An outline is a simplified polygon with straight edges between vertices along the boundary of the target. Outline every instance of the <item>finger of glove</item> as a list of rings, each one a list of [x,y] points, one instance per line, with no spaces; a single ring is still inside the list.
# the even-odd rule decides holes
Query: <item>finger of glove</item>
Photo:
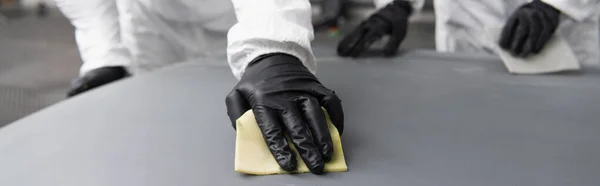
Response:
[[[123,67],[119,66],[114,66],[112,67],[104,67],[93,70],[87,73],[82,77],[76,79],[72,84],[71,89],[67,94],[68,98],[73,96],[87,91],[104,85],[127,77],[130,75],[127,70]]]
[[[234,89],[234,90],[230,92],[227,96],[225,102],[226,100],[227,113],[234,129],[236,128],[236,122],[246,111],[250,110],[250,106],[248,102],[238,90]]]
[[[86,78],[78,79],[76,80],[74,88],[73,88],[67,93],[67,97],[71,97],[76,95],[87,91],[101,86],[117,80],[117,78],[113,78],[111,77],[109,78],[105,77],[103,78],[89,78],[91,79]]]
[[[333,144],[328,127],[325,116],[321,107],[316,99],[312,97],[306,97],[300,99],[301,110],[309,129],[310,129],[313,138],[321,153],[322,158],[325,162],[329,162],[333,154]]]
[[[398,18],[402,20],[394,23],[395,24],[390,24],[392,27],[389,41],[387,43],[384,47],[384,55],[387,56],[391,56],[395,55],[402,41],[405,39],[408,27],[408,17],[406,16],[400,16],[402,17]],[[398,15],[406,15],[405,13],[396,11],[397,16]]]
[[[404,39],[406,34],[406,27],[402,28],[397,28],[393,30],[400,29],[399,31],[394,31],[397,33],[393,33],[390,37],[389,41],[387,43],[384,47],[384,51],[383,52],[385,56],[392,56],[396,54],[401,43]]]
[[[352,57],[357,57],[364,53],[374,42],[380,39],[382,35],[378,32],[374,31],[369,31],[363,38],[363,39],[359,41],[353,49],[351,53]]]
[[[516,32],[516,28],[517,28],[519,21],[517,17],[516,16],[512,16],[507,22],[503,28],[499,41],[499,43],[500,47],[506,50],[509,50],[513,39]]]
[[[82,86],[75,87],[75,88],[70,90],[70,91],[67,92],[67,97],[72,97],[86,91],[87,89],[88,91],[88,87],[83,87],[86,85],[82,85]]]
[[[316,145],[308,128],[301,114],[297,108],[285,108],[289,110],[283,111],[282,115],[282,119],[286,129],[287,133],[291,139],[292,142],[295,146],[299,154],[310,171],[316,174],[319,174],[323,172],[325,163],[322,158],[321,153]]]
[[[533,52],[534,48],[534,46],[537,42],[540,34],[542,30],[542,25],[539,20],[536,19],[536,15],[538,15],[534,12],[527,12],[523,19],[524,19],[525,24],[527,24],[529,29],[528,34],[525,41],[523,45],[523,48],[521,54],[519,55],[523,57],[527,56]]]
[[[257,106],[252,109],[256,119],[258,125],[263,135],[263,137],[270,151],[275,159],[282,169],[289,172],[296,170],[297,166],[295,155],[291,149],[285,137],[284,133],[284,129],[280,119],[276,111],[266,107],[261,106]]]
[[[313,94],[318,100],[320,105],[324,107],[328,114],[332,123],[338,131],[341,136],[344,130],[344,114],[340,98],[335,94],[335,92],[324,87],[320,87],[313,90]]]
[[[515,31],[513,40],[511,41],[511,45],[509,50],[513,55],[517,56],[521,56],[523,49],[524,43],[528,36],[529,32],[529,26],[523,19],[519,19],[519,24],[516,29]]]
[[[364,36],[367,32],[367,30],[362,24],[349,34],[343,37],[343,39],[338,43],[337,54],[341,56],[352,56],[351,52],[352,52],[354,47],[356,47],[358,42],[362,40]]]
[[[552,21],[547,20],[544,16],[545,15],[537,15],[536,17],[536,21],[537,21],[541,24],[542,28],[541,32],[539,35],[538,39],[534,45],[534,49],[533,52],[535,53],[539,53],[550,39],[554,33],[554,31],[556,27]]]

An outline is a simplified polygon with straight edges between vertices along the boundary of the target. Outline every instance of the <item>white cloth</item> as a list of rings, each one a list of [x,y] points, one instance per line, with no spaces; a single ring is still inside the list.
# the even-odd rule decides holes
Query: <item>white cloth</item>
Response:
[[[247,65],[254,57],[271,52],[284,52],[295,56],[302,60],[307,67],[314,71],[316,66],[310,45],[313,35],[309,0],[259,0],[251,1],[235,0],[231,1],[221,0],[62,0],[56,0],[58,6],[75,27],[76,39],[83,62],[80,74],[84,74],[89,71],[100,67],[113,66],[125,66],[133,73],[145,72],[175,63],[192,60],[201,62],[207,60],[221,59],[227,56],[234,75],[239,78]],[[240,21],[236,24],[236,15]],[[231,28],[228,36],[226,32]]]
[[[436,0],[434,3],[436,18],[436,47],[438,51],[445,52],[480,52],[493,53],[494,41],[486,39],[485,28],[503,26],[515,10],[526,3],[531,2],[531,0]],[[560,24],[557,30],[557,34],[559,34],[566,39],[568,44],[572,48],[580,63],[587,65],[595,65],[600,64],[600,44],[599,34],[600,0],[541,0],[563,12],[562,13]]]

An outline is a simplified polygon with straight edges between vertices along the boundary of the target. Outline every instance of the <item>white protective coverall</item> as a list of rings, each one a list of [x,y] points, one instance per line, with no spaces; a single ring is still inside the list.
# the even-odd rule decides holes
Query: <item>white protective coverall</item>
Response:
[[[230,1],[226,0],[56,0],[58,7],[74,26],[76,39],[83,62],[80,72],[81,76],[92,69],[110,66],[125,66],[132,74],[156,69],[170,64],[192,60],[201,62],[206,60],[223,59],[227,55],[234,75],[239,78],[249,62],[259,55],[274,52],[288,53],[297,57],[310,69],[314,72],[316,67],[310,44],[314,36],[311,21],[311,8],[308,0],[234,0]]]
[[[485,31],[486,27],[492,27],[503,26],[515,10],[526,3],[531,2],[531,0],[435,0],[434,5],[436,16],[436,47],[438,51],[445,52],[481,52],[494,53],[493,47],[498,41],[491,41],[486,38]],[[562,12],[560,24],[556,32],[566,39],[569,44],[581,63],[585,65],[598,65],[600,62],[600,41],[599,36],[600,0],[541,0]]]

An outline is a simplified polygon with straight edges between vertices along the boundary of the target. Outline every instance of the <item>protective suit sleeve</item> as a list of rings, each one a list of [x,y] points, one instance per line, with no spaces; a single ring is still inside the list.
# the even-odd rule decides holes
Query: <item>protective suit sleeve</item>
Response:
[[[422,9],[424,5],[425,1],[426,0],[404,0],[410,2],[410,5],[411,3],[413,9],[411,15],[414,15],[419,13]],[[390,3],[394,1],[395,0],[373,0],[374,3],[377,9],[383,8],[384,7]]]
[[[121,41],[119,17],[117,2],[116,0],[87,0],[83,1],[77,0],[55,0],[56,4],[59,9],[75,28],[75,37],[79,51],[83,64],[80,70],[81,77],[88,72],[102,67],[119,66],[129,66],[130,62],[130,53],[123,45]]]
[[[559,10],[564,14],[572,18],[577,21],[582,21],[588,18],[593,16],[597,16],[600,9],[600,0],[540,0],[543,2],[550,5],[555,8]]]
[[[310,42],[314,39],[313,29],[311,19],[311,6],[308,0],[232,0],[238,22],[229,30],[227,51],[228,61],[234,75],[239,80],[249,63],[260,55],[271,53],[285,53],[298,58],[312,73],[316,73],[316,67],[315,58],[311,48]]]

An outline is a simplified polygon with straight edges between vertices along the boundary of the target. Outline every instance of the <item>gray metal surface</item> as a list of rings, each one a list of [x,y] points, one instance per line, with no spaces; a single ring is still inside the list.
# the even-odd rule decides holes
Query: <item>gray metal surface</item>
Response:
[[[600,182],[600,129],[599,70],[589,68],[581,73],[550,76],[513,76],[508,74],[498,59],[473,56],[456,56],[423,52],[409,52],[396,59],[344,60],[337,58],[321,58],[319,76],[326,85],[336,90],[343,100],[347,120],[343,141],[349,172],[317,176],[309,174],[267,176],[259,177],[242,175],[233,171],[234,132],[226,116],[224,98],[236,81],[223,63],[216,65],[183,65],[122,81],[57,104],[0,129],[0,185],[23,186],[85,186],[242,185],[347,185],[497,186],[516,185],[539,186],[597,186]]]

